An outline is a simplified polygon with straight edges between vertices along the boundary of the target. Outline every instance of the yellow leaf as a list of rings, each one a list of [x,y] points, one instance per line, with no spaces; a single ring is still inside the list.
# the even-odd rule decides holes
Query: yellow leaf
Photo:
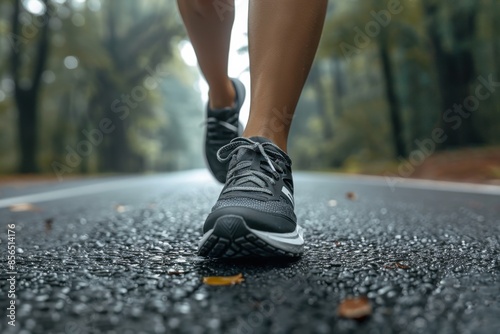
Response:
[[[240,272],[240,274],[233,276],[229,276],[225,277],[217,276],[204,277],[203,279],[203,283],[214,286],[222,286],[238,284],[244,281],[243,275]]]

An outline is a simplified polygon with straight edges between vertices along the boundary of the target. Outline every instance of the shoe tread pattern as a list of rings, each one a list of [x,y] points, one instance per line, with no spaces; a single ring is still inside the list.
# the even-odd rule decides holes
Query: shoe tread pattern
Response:
[[[251,257],[298,257],[300,254],[285,251],[269,244],[250,231],[242,218],[237,216],[225,216],[218,219],[215,225],[213,232],[210,236],[199,249],[199,255],[212,258],[228,258]]]

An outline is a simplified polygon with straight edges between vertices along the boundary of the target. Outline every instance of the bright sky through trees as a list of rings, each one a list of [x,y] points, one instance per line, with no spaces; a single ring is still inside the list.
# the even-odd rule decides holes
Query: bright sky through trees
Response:
[[[249,64],[247,53],[239,54],[238,50],[243,47],[247,46],[248,42],[247,38],[248,26],[248,0],[235,0],[235,20],[232,33],[228,73],[232,77],[239,77],[246,87],[248,93],[250,86],[250,79],[249,74],[246,70]],[[179,46],[182,58],[187,65],[192,66],[197,66],[196,56],[190,42],[183,41]],[[199,85],[202,99],[206,104],[208,91],[208,87],[204,79],[200,76]],[[244,125],[246,123],[249,110],[249,99],[247,98],[240,114],[240,118]]]

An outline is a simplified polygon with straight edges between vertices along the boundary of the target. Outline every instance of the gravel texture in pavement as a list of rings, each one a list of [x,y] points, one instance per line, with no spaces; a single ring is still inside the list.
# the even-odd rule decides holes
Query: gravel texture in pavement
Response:
[[[221,188],[213,180],[194,172],[167,176],[133,177],[133,185],[95,194],[87,194],[32,204],[38,209],[13,213],[7,208],[0,208],[1,237],[0,252],[2,260],[0,278],[1,333],[354,333],[499,333],[500,327],[500,200],[499,195],[397,187],[393,190],[382,181],[298,173],[296,177],[296,211],[300,224],[305,228],[306,250],[301,259],[290,261],[223,261],[196,257],[197,243],[201,236],[201,227]],[[10,287],[7,263],[7,224],[16,224],[16,302],[15,327],[8,325],[8,291]],[[367,296],[372,313],[362,320],[339,318],[338,307],[343,300],[354,296]],[[203,283],[203,277],[236,275],[243,274],[244,282],[230,286],[210,286]],[[36,192],[53,190],[38,187]],[[74,184],[85,186],[85,180]]]

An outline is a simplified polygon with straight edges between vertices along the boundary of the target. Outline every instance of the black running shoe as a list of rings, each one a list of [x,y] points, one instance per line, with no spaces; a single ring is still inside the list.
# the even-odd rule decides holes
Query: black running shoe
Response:
[[[297,257],[303,252],[303,234],[302,229],[297,223],[294,211],[293,184],[291,172],[291,161],[288,155],[267,139],[259,137],[233,139],[229,144],[220,149],[217,155],[222,162],[230,160],[226,183],[217,202],[206,220],[203,230],[204,234],[199,246],[199,255],[215,258],[250,257]]]
[[[209,104],[207,104],[207,117],[206,124],[207,126],[205,140],[205,155],[207,166],[210,171],[219,182],[225,183],[227,172],[227,162],[220,162],[217,158],[217,151],[223,146],[228,144],[231,140],[236,138],[242,134],[243,128],[239,120],[239,113],[245,98],[245,88],[239,79],[231,79],[236,93],[235,103],[234,108],[215,109],[215,110],[210,109]]]

